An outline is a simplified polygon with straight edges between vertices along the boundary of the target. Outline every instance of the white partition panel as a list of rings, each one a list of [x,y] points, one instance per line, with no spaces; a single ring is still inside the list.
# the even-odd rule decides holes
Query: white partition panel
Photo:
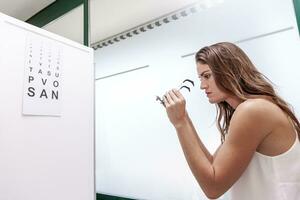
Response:
[[[93,58],[93,50],[71,41],[4,15],[0,15],[0,38],[1,42],[0,51],[0,68],[1,72],[0,85],[1,90],[0,105],[0,199],[7,200],[91,200],[95,199],[94,186],[94,83]],[[49,48],[49,44],[57,45],[61,49],[60,90],[59,96],[60,102],[60,116],[42,115],[22,115],[24,84],[25,69],[27,56],[27,42],[30,37],[38,38],[38,45]]]
[[[214,122],[216,113],[214,105],[209,104],[205,95],[200,89],[200,84],[197,76],[194,55],[188,55],[197,51],[203,46],[223,41],[235,42],[246,52],[258,68],[264,73],[275,83],[280,95],[294,106],[296,113],[300,117],[300,96],[298,92],[300,84],[298,76],[300,62],[299,58],[300,48],[299,38],[292,0],[254,0],[250,1],[230,0],[224,0],[223,4],[204,10],[173,22],[169,23],[101,49],[95,51],[96,73],[96,126],[96,156],[97,160],[96,177],[96,186],[97,192],[119,196],[130,197],[136,199],[161,200],[180,200],[207,199],[192,175],[184,158],[175,130],[169,122],[163,107],[155,99],[155,95],[163,95],[167,90],[177,86],[186,78],[194,80],[196,85],[190,93],[184,92],[187,102],[187,109],[201,139],[212,153],[220,143],[220,135],[217,130]],[[219,199],[228,199],[226,195]],[[130,72],[117,74],[129,70]]]

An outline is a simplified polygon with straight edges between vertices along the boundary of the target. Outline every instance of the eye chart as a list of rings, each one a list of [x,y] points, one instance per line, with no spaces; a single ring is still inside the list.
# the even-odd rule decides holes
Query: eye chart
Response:
[[[26,43],[25,55],[24,78],[23,101],[23,115],[37,115],[56,116],[60,116],[61,112],[61,80],[62,54],[62,48],[60,45],[49,39],[35,34],[29,34]]]

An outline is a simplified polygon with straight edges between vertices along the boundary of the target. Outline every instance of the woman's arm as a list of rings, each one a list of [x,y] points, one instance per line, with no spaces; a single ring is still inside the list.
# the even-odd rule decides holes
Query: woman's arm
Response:
[[[188,115],[185,109],[185,99],[183,98],[180,99],[182,100],[177,99],[176,102],[179,106],[180,107],[179,110],[173,110],[173,115],[177,115],[173,121],[171,120],[175,128],[180,126],[178,122],[176,122],[176,118],[181,119],[185,119],[191,129],[193,140],[190,140],[192,146],[196,145],[196,146],[200,147],[205,156],[211,164],[213,160],[213,157],[204,145],[198,136],[196,131],[191,120]],[[172,99],[164,97],[164,102],[172,101],[167,99]],[[170,103],[168,105],[169,108],[167,109],[171,110]],[[174,119],[173,118],[175,117],[170,117],[169,115],[169,119]],[[175,102],[170,102],[173,104],[175,104]],[[169,94],[166,94],[166,95],[170,97]],[[183,97],[182,94],[181,96]]]
[[[248,165],[257,147],[264,138],[266,134],[270,132],[271,128],[270,124],[268,123],[265,106],[255,102],[247,103],[239,106],[232,118],[228,134],[225,141],[212,161],[207,156],[200,144],[204,146],[198,137],[193,125],[188,116],[185,109],[185,102],[184,98],[178,90],[172,90],[167,93],[164,99],[167,113],[170,120],[175,128],[186,159],[192,172],[205,194],[210,198],[217,198],[226,192],[242,174]]]
[[[195,140],[200,147],[201,149],[204,153],[206,157],[209,161],[211,164],[213,161],[214,157],[216,153],[217,151],[214,153],[214,155],[211,155],[211,154],[207,149],[200,139],[195,128],[194,127],[194,126],[191,120],[187,114],[187,118],[190,126],[191,126],[192,132],[195,138]]]

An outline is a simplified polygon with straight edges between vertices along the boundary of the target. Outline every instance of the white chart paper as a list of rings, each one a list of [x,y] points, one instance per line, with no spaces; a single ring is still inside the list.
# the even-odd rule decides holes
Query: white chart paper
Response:
[[[34,34],[29,34],[27,40],[25,52],[24,80],[23,103],[23,115],[39,115],[56,116],[60,116],[61,112],[61,98],[62,94],[61,85],[62,49],[58,44],[51,40],[47,38]]]

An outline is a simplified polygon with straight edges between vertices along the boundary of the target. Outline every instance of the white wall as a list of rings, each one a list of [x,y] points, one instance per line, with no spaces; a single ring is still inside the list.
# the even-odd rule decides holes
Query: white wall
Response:
[[[17,20],[4,16],[0,14],[0,38],[1,42],[0,53],[0,68],[1,72],[0,87],[1,92],[0,107],[0,194],[0,200],[70,200],[95,200],[94,175],[94,86],[93,50],[89,48]],[[35,47],[33,51],[33,59],[38,59],[41,55],[44,65],[51,48],[54,56],[56,45],[60,50],[60,75],[59,86],[60,116],[22,115],[23,92],[28,89],[23,87],[28,76],[25,72],[28,65],[28,42],[31,38]],[[38,54],[41,47],[43,47],[43,54]],[[49,69],[53,73],[53,66]],[[38,69],[34,66],[33,71]]]
[[[155,101],[155,95],[162,95],[166,90],[178,86],[183,79],[188,78],[194,79],[196,86],[191,93],[184,93],[187,100],[187,108],[194,123],[200,137],[212,153],[220,143],[220,137],[214,123],[215,113],[214,105],[210,105],[200,90],[193,56],[183,58],[180,56],[195,52],[205,45],[223,41],[237,42],[240,47],[245,51],[261,71],[267,75],[278,87],[280,94],[293,105],[296,111],[300,117],[300,96],[296,92],[300,83],[297,66],[299,66],[298,55],[300,51],[299,37],[292,0],[255,0],[251,1],[225,0],[223,4],[205,10],[107,47],[95,51],[96,73],[96,78],[100,78],[108,75],[148,65],[149,67],[123,74],[103,79],[96,80],[96,153],[97,157],[96,168],[97,192],[140,199],[176,199],[181,200],[206,199],[187,166],[174,129],[168,120],[163,107]]]

